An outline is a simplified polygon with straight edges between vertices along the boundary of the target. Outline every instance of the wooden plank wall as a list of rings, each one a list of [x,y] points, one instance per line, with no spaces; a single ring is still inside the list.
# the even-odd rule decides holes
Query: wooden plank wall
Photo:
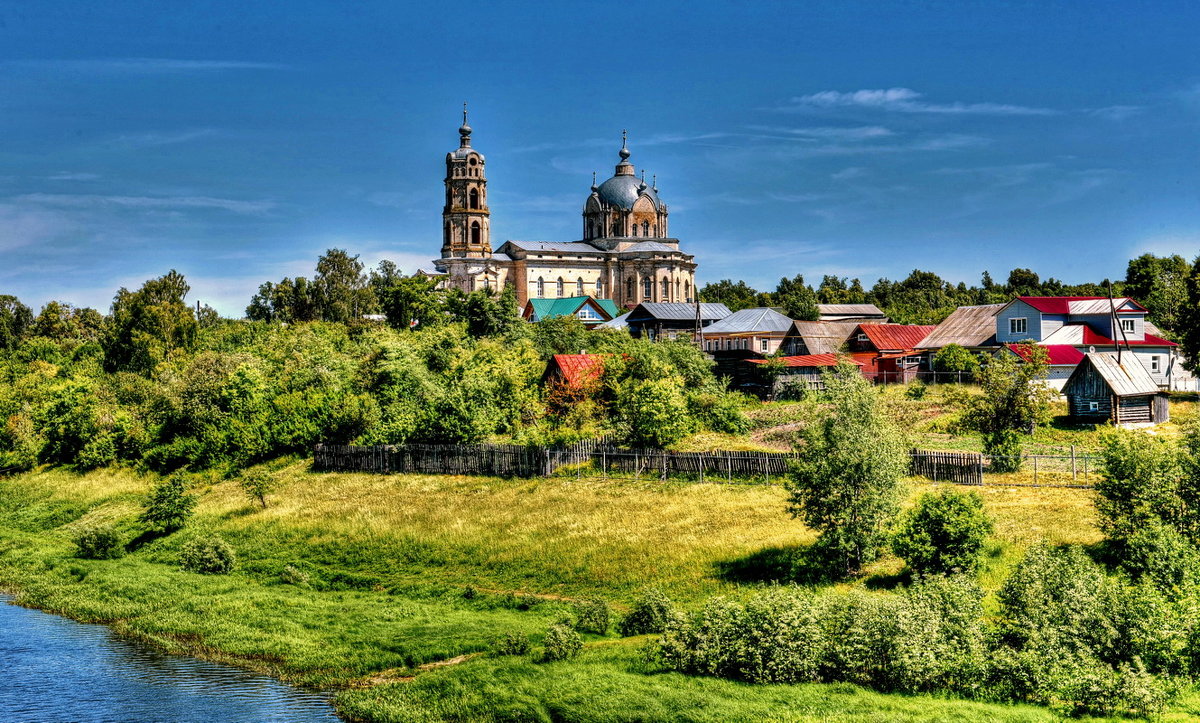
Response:
[[[945,481],[959,484],[976,485],[983,485],[983,456],[979,453],[927,451],[915,449],[911,451],[911,475],[922,476],[935,481]]]

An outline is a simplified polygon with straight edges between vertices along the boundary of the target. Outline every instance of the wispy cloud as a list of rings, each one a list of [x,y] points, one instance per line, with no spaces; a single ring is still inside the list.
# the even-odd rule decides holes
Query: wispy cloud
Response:
[[[260,215],[268,212],[277,205],[272,201],[264,200],[249,201],[202,196],[154,197],[146,196],[95,195],[85,194],[56,194],[34,193],[15,197],[15,201],[58,207],[89,208],[170,209],[217,209],[239,214]]]
[[[99,174],[78,172],[59,172],[45,177],[46,180],[59,181],[88,181],[100,178]]]
[[[132,148],[145,148],[179,144],[216,135],[218,131],[212,128],[197,128],[172,131],[151,131],[139,133],[122,134],[114,139],[113,143]]]
[[[1088,115],[1119,122],[1134,116],[1140,115],[1146,110],[1144,106],[1132,105],[1114,105],[1105,107],[1085,110]]]
[[[78,224],[70,218],[50,210],[18,204],[0,203],[0,251],[7,251],[48,241],[78,230]],[[13,271],[20,270],[20,264],[13,264]]]
[[[851,166],[829,175],[831,179],[837,181],[848,181],[858,179],[868,174],[867,169],[859,166]]]
[[[750,126],[753,130],[796,138],[817,140],[824,139],[855,140],[865,140],[895,136],[894,132],[887,128],[880,126],[839,127],[835,126],[805,127]]]
[[[783,110],[802,110],[808,108],[822,108],[853,107],[905,113],[995,115],[1055,115],[1060,112],[1052,109],[989,102],[977,103],[935,103],[922,100],[923,94],[908,88],[898,87],[887,89],[867,89],[848,92],[824,91],[792,98],[790,102]]]
[[[240,70],[286,70],[289,66],[277,63],[233,60],[156,58],[95,58],[91,59],[41,59],[11,60],[0,63],[0,67],[15,67],[76,72],[142,74],[161,74],[206,72]]]

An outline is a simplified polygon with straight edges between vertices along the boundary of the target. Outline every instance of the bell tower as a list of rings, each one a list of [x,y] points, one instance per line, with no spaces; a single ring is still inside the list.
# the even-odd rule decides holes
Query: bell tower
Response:
[[[493,252],[490,243],[490,215],[488,210],[483,156],[471,147],[471,129],[467,122],[467,111],[464,103],[463,125],[459,128],[460,147],[446,156],[445,203],[443,214],[443,241],[441,253],[442,258],[489,258]]]

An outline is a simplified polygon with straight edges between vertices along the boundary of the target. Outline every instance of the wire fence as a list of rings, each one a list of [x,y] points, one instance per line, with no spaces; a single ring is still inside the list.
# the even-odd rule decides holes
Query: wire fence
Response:
[[[781,484],[803,452],[718,451],[690,452],[624,448],[593,442],[583,442],[566,447],[547,447],[483,444],[461,445],[317,445],[314,456],[315,471],[355,471],[381,474],[404,473],[483,475],[527,478],[540,477],[574,477],[579,479],[651,481],[673,480],[704,483]],[[969,485],[987,485],[1092,488],[1101,470],[1100,458],[1070,449],[1070,454],[1028,454],[1017,457],[991,456],[973,452],[925,450],[915,449],[910,452],[910,473],[933,481]]]

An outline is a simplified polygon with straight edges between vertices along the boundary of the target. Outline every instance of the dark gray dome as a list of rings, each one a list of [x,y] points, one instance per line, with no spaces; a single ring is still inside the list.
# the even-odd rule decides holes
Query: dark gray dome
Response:
[[[605,204],[627,210],[631,210],[640,193],[643,193],[649,197],[657,210],[662,210],[662,204],[654,188],[646,187],[639,193],[639,187],[644,185],[643,181],[632,175],[615,175],[600,185],[597,192],[601,201]]]

